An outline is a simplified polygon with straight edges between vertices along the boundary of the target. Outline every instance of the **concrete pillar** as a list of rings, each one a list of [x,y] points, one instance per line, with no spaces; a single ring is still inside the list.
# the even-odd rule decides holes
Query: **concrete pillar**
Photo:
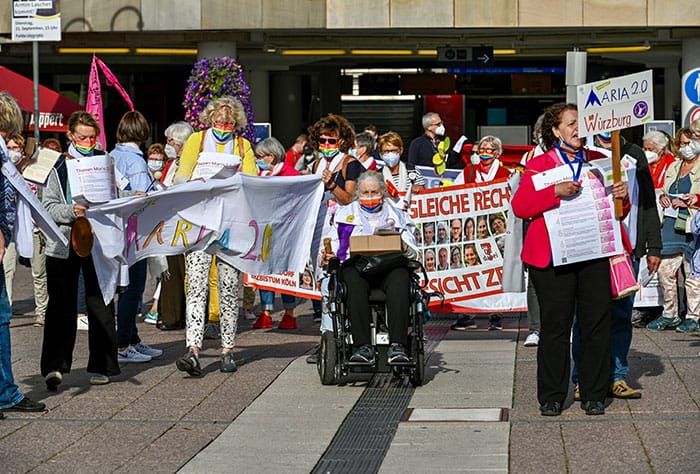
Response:
[[[294,74],[281,72],[272,74],[270,80],[270,114],[272,125],[272,133],[282,144],[287,149],[293,144],[294,140],[300,133],[304,132],[304,119],[302,115],[302,85],[301,76]]]
[[[340,114],[342,109],[341,102],[341,84],[340,69],[336,67],[327,67],[320,70],[319,85],[320,107],[321,117],[331,113]]]
[[[678,65],[664,66],[664,75],[663,96],[664,100],[663,107],[663,117],[657,117],[658,119],[669,120],[676,120],[680,115],[681,80],[681,78],[678,72]]]
[[[237,52],[235,42],[201,42],[197,44],[198,52],[198,59],[228,56],[236,58]]]
[[[263,70],[245,70],[244,75],[245,79],[251,90],[251,99],[256,122],[271,122],[270,105],[270,75],[269,71]]]

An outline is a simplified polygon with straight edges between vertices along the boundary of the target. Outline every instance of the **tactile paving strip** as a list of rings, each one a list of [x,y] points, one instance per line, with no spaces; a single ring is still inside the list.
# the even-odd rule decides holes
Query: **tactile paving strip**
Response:
[[[362,473],[378,472],[401,420],[415,389],[406,378],[396,380],[391,374],[376,374],[372,379],[345,420],[341,425],[330,445],[313,469],[313,473]],[[426,338],[425,351],[426,360],[449,329],[450,324],[454,323],[454,318],[436,316],[425,325],[424,334]]]

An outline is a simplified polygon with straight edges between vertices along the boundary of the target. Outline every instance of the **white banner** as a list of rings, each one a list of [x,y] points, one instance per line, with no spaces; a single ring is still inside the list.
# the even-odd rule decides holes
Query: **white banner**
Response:
[[[428,190],[413,196],[410,213],[418,228],[416,240],[421,251],[421,257],[428,274],[428,288],[444,293],[446,305],[441,309],[435,301],[430,308],[438,311],[506,311],[523,310],[526,306],[525,293],[505,295],[502,290],[503,256],[506,236],[509,231],[505,226],[511,193],[506,179],[489,184],[469,184]]]
[[[605,131],[612,131],[637,126],[653,119],[654,110],[653,97],[653,77],[652,70],[577,86],[578,120],[578,136],[585,137]]]
[[[323,189],[319,176],[261,178],[239,174],[227,179],[214,179],[204,182],[194,181],[153,193],[144,197],[121,198],[89,209],[86,214],[95,231],[95,243],[92,253],[105,302],[113,298],[117,283],[120,264],[130,265],[139,260],[153,255],[176,255],[199,249],[212,253],[243,272],[266,275],[290,271],[303,273],[311,251],[318,254],[318,249],[311,248],[316,229]]]

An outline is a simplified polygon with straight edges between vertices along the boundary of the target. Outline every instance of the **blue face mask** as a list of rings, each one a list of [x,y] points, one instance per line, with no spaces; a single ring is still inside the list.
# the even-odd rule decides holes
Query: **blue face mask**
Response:
[[[348,150],[348,152],[347,154],[357,159],[359,158],[358,153],[357,155],[357,150],[353,148],[353,149]]]
[[[270,163],[268,163],[262,159],[257,159],[256,162],[258,169],[265,171],[270,169]]]

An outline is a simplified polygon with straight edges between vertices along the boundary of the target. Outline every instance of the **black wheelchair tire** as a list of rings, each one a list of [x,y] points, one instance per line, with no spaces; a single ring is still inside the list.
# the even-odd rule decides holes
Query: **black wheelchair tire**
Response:
[[[424,348],[415,335],[411,336],[411,355],[414,360],[416,365],[411,371],[409,378],[411,383],[414,387],[423,386],[425,375],[425,363]]]
[[[324,385],[332,385],[336,383],[337,363],[337,345],[332,331],[326,331],[322,333],[321,342],[320,353],[317,364],[317,367],[321,382]]]

